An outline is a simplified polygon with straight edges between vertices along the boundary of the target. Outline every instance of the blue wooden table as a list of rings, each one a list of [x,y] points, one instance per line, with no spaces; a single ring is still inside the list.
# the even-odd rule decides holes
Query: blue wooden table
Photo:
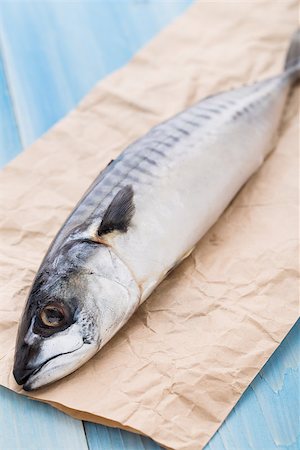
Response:
[[[67,113],[99,79],[126,63],[138,49],[174,18],[185,10],[193,0],[170,1],[140,0],[88,2],[83,0],[74,2],[4,2],[0,1],[0,165],[4,165]],[[300,347],[298,322],[247,390],[226,420],[207,446],[205,450],[300,450],[299,401],[299,361]],[[151,439],[122,431],[73,419],[49,406],[17,395],[4,388],[0,388],[0,450],[119,450],[160,449]]]

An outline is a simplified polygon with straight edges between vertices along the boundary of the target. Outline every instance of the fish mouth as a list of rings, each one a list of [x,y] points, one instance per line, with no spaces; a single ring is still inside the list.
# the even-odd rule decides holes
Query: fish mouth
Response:
[[[30,391],[34,390],[30,381],[30,379],[40,372],[43,367],[48,363],[53,360],[59,357],[64,355],[73,353],[78,350],[82,348],[83,344],[81,346],[74,350],[68,352],[64,352],[56,355],[50,358],[49,358],[37,367],[30,369],[22,369],[14,368],[13,373],[15,379],[18,385],[23,385],[23,390],[26,391]]]

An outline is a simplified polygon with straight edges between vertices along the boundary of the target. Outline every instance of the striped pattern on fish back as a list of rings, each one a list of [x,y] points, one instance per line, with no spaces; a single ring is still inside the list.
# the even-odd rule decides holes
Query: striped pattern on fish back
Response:
[[[250,114],[254,107],[259,103],[268,101],[268,97],[275,94],[285,80],[284,75],[264,81],[208,97],[193,106],[151,129],[145,136],[130,145],[113,161],[101,172],[84,197],[77,206],[61,230],[65,236],[73,227],[83,223],[88,218],[96,216],[100,219],[111,201],[120,188],[130,184],[134,189],[146,184],[150,184],[160,176],[161,169],[168,160],[174,158],[176,149],[180,151],[181,143],[198,131],[200,137],[216,127],[219,121],[243,120],[245,115]]]

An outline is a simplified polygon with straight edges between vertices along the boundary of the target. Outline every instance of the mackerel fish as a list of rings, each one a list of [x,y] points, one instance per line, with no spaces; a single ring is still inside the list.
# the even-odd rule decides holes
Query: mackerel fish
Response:
[[[293,35],[282,73],[266,80],[208,97],[168,120],[156,126],[143,137],[130,145],[102,171],[70,215],[52,243],[37,273],[29,294],[19,326],[16,344],[13,373],[16,381],[27,392],[53,382],[73,372],[91,358],[113,337],[170,271],[192,251],[198,241],[216,221],[249,177],[260,167],[272,148],[291,86],[300,78],[300,31]]]

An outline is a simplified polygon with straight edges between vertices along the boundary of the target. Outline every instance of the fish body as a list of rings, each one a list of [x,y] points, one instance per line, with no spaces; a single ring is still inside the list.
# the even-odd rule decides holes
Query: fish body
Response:
[[[53,242],[38,271],[28,298],[19,328],[15,355],[14,374],[16,380],[26,390],[32,390],[56,380],[72,372],[95,354],[123,326],[138,307],[169,272],[175,266],[189,254],[199,240],[215,222],[242,186],[259,167],[272,149],[290,88],[299,77],[299,32],[294,35],[282,74],[255,84],[208,97],[183,112],[155,127],[142,138],[132,144],[100,174],[64,224]]]

